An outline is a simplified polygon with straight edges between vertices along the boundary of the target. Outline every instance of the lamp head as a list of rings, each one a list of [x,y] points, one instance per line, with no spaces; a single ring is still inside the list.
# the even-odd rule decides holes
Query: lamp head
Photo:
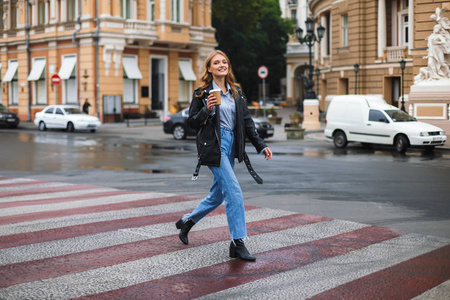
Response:
[[[403,58],[399,63],[400,63],[400,67],[403,71],[404,70],[406,65],[406,60],[405,62]]]
[[[313,19],[308,17],[306,21],[305,21],[307,33],[308,35],[312,35],[314,31],[314,21]]]
[[[354,70],[356,74],[359,70],[359,64],[354,64]]]
[[[296,30],[296,36],[300,43],[303,43],[303,29],[300,27],[299,26]]]
[[[317,29],[317,32],[319,40],[320,40],[324,37],[325,31],[326,30],[325,27],[324,28],[321,24]]]

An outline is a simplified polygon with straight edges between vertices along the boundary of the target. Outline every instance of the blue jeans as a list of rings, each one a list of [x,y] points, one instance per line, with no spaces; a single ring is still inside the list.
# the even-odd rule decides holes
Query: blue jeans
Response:
[[[237,179],[233,170],[235,153],[234,148],[234,132],[227,128],[221,126],[221,162],[220,167],[209,167],[213,174],[213,183],[208,196],[204,198],[191,214],[186,217],[186,220],[191,219],[196,223],[219,206],[225,200],[225,206],[230,235],[231,239],[239,239],[247,237],[247,233],[245,217],[245,212],[242,191]]]

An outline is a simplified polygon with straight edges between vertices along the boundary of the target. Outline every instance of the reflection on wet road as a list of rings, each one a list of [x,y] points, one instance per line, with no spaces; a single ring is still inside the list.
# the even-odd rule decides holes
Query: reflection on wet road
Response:
[[[180,164],[194,165],[196,158],[195,141],[191,139],[183,141],[169,140],[154,142],[137,141],[133,138],[87,134],[76,134],[64,132],[29,132],[3,131],[1,135],[2,145],[6,145],[6,149],[2,149],[3,159],[1,166],[3,170],[34,171],[60,171],[74,169],[102,169],[135,171],[147,173],[175,173],[181,170],[185,172],[190,167],[184,168]],[[282,143],[271,143],[269,138],[268,144],[276,156],[301,156],[329,160],[337,160],[345,162],[371,161],[376,162],[397,162],[420,163],[426,162],[439,167],[450,167],[450,151],[441,150],[427,151],[417,149],[409,151],[405,154],[398,154],[392,147],[374,146],[362,146],[358,144],[349,145],[346,149],[335,149],[332,144],[322,141],[310,141],[302,144]],[[253,153],[251,145],[248,145],[248,153]]]
[[[173,170],[158,168],[159,161],[181,156],[190,156],[194,150],[193,145],[168,145],[153,143],[136,142],[132,140],[117,138],[106,138],[95,135],[71,134],[60,132],[30,133],[21,132],[1,132],[2,145],[7,147],[2,149],[3,159],[1,164],[2,170],[35,171],[55,171],[75,169],[94,169],[129,170],[150,173],[169,173]]]

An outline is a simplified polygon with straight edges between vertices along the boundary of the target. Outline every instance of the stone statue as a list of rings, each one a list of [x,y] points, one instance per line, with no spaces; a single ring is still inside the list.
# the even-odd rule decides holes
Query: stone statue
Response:
[[[437,25],[434,26],[432,34],[427,39],[428,55],[424,57],[428,60],[428,66],[421,68],[419,74],[415,78],[415,85],[426,80],[430,81],[433,80],[437,80],[445,78],[450,78],[450,21],[447,17],[443,17],[445,9],[436,8],[436,14],[431,15],[432,20],[436,21]]]

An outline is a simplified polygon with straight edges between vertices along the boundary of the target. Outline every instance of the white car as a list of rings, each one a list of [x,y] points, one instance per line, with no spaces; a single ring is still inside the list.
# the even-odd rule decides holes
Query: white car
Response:
[[[396,107],[386,104],[385,100],[371,96],[355,95],[341,95],[333,98],[328,108],[326,117],[327,123],[325,130],[325,137],[332,139],[336,148],[345,148],[348,142],[358,142],[368,144],[378,144],[393,145],[398,152],[403,153],[410,147],[423,147],[431,149],[437,146],[443,146],[447,138],[444,131],[440,128],[426,123],[417,121],[416,119]]]
[[[61,129],[65,129],[70,132],[77,130],[89,130],[94,133],[101,125],[101,123],[97,117],[91,116],[81,111],[78,106],[70,105],[50,105],[43,109],[42,111],[35,114],[34,124],[42,131],[46,130],[48,128]]]

